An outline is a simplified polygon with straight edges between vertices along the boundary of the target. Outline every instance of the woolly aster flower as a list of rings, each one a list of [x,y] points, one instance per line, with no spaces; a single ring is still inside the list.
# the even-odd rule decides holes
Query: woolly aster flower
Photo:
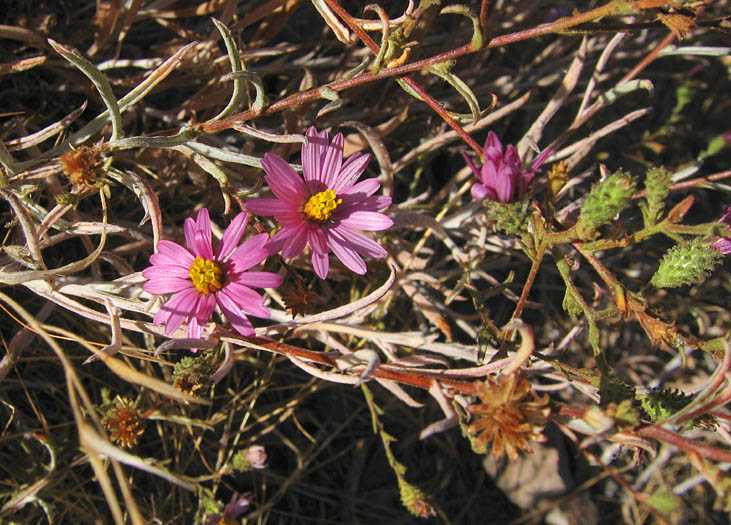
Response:
[[[464,151],[462,153],[466,162],[480,181],[474,184],[471,189],[472,196],[477,200],[488,198],[494,201],[505,203],[522,198],[526,192],[529,184],[551,151],[550,149],[544,150],[532,165],[529,171],[524,172],[515,145],[509,145],[504,153],[502,144],[496,134],[490,130],[484,148],[485,161],[480,171]]]
[[[719,237],[713,242],[712,246],[722,253],[723,255],[727,255],[731,254],[731,237]],[[717,221],[727,226],[731,226],[731,205],[726,207],[724,215]]]
[[[195,219],[187,218],[184,225],[184,233],[188,249],[171,241],[161,240],[158,245],[158,252],[149,257],[151,265],[141,273],[149,280],[142,286],[147,292],[155,294],[174,294],[160,309],[153,320],[156,325],[166,324],[165,333],[170,336],[187,319],[187,333],[189,338],[199,338],[203,327],[217,305],[236,331],[245,336],[255,335],[253,328],[245,313],[268,319],[271,313],[263,304],[263,298],[250,287],[270,288],[281,285],[282,277],[270,272],[246,271],[264,260],[269,254],[265,247],[268,238],[267,234],[255,235],[236,248],[245,230],[249,216],[243,212],[236,215],[226,230],[215,252],[212,247],[211,224],[208,209],[202,208]]]
[[[269,153],[265,154],[262,165],[266,173],[265,178],[276,198],[272,199],[254,199],[247,202],[247,209],[255,214],[275,217],[283,228],[272,237],[267,245],[271,253],[280,252],[287,259],[301,254],[309,243],[314,271],[323,280],[329,274],[329,250],[350,270],[361,275],[366,273],[367,268],[361,254],[382,259],[387,253],[381,245],[356,230],[379,231],[393,226],[393,220],[379,212],[391,204],[391,197],[373,195],[381,185],[375,177],[356,183],[370,159],[370,154],[355,153],[343,162],[344,135],[338,133],[330,143],[327,131],[319,132],[311,126],[306,133],[308,144],[302,146],[302,159],[304,180],[279,156]]]

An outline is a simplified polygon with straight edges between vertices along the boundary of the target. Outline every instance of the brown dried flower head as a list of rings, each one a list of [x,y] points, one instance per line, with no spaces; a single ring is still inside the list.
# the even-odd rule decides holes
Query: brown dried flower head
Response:
[[[517,373],[502,375],[497,378],[488,377],[484,382],[476,382],[475,386],[481,403],[469,406],[466,410],[475,416],[473,422],[466,428],[471,434],[475,434],[474,447],[478,450],[486,450],[487,445],[492,442],[492,456],[498,458],[505,452],[511,460],[517,461],[519,449],[532,452],[528,441],[541,441],[545,439],[542,433],[550,411],[548,395],[539,397],[533,392],[531,383],[518,371]]]
[[[73,190],[78,192],[90,188],[95,187],[97,180],[101,174],[101,168],[104,160],[99,148],[82,145],[61,155],[59,159],[61,163],[63,171],[68,177],[73,186]]]
[[[282,287],[282,298],[286,307],[290,314],[294,317],[298,315],[304,315],[311,314],[314,310],[312,302],[317,294],[313,291],[307,289],[301,279],[297,279],[293,284],[288,284]]]
[[[117,397],[113,406],[107,410],[102,421],[108,431],[110,432],[112,440],[123,448],[130,448],[138,443],[139,439],[144,432],[144,422],[134,402],[122,397]]]

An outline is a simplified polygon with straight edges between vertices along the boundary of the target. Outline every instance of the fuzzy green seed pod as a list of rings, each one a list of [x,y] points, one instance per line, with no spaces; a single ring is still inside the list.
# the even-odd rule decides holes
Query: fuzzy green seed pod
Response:
[[[598,228],[613,221],[616,216],[630,204],[631,196],[635,193],[636,183],[633,177],[619,170],[593,186],[585,199],[581,208],[579,220],[576,227],[577,233],[583,238],[590,238],[594,236]],[[607,169],[602,167],[603,172]]]
[[[678,244],[667,251],[662,260],[658,269],[651,280],[651,284],[658,288],[670,288],[703,282],[721,261],[724,256],[701,238],[695,238],[685,244]]]
[[[672,173],[663,167],[654,167],[648,170],[645,181],[647,208],[646,218],[652,225],[659,221],[664,210],[664,202],[669,192],[672,181]]]

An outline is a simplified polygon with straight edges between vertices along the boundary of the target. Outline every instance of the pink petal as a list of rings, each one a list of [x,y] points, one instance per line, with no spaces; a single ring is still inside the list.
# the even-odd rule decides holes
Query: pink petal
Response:
[[[387,255],[387,251],[379,243],[368,237],[356,231],[348,229],[347,227],[338,228],[338,231],[349,246],[361,254],[376,258],[382,258]]]
[[[283,200],[266,198],[260,199],[253,199],[246,202],[245,206],[250,213],[263,216],[269,216],[283,214],[291,211],[294,209],[291,204]]]
[[[481,200],[487,197],[493,200],[496,200],[496,198],[494,190],[480,183],[474,183],[471,189],[471,193],[472,197],[476,200]]]
[[[175,265],[165,265],[161,266],[151,266],[142,271],[142,275],[149,280],[154,280],[162,278],[168,278],[173,277],[183,279],[190,279],[189,274],[189,268]]]
[[[286,258],[293,258],[300,254],[305,248],[307,244],[307,230],[309,229],[309,225],[303,223],[300,227],[283,229],[280,233],[286,231],[287,234],[285,243],[281,250],[282,256]]]
[[[207,223],[207,232],[205,228],[200,228],[200,225],[206,226],[205,220],[208,216],[208,209],[202,208],[198,215],[198,221],[194,221],[191,217],[186,219],[184,225],[184,232],[187,246],[194,255],[209,260],[213,260],[212,239],[210,227],[210,219]]]
[[[463,149],[461,152],[464,159],[475,175],[478,179],[481,178],[481,174],[474,163]]]
[[[216,256],[217,260],[225,260],[236,247],[241,239],[247,225],[248,219],[248,213],[242,212],[236,215],[225,231],[216,252]]]
[[[369,211],[355,211],[346,218],[341,220],[340,224],[356,229],[370,231],[378,231],[387,229],[393,226],[393,220],[389,217],[381,213]]]
[[[235,282],[249,287],[264,288],[274,288],[280,286],[283,281],[283,277],[275,273],[263,271],[252,271],[250,272],[245,272],[237,276]]]
[[[330,230],[328,237],[328,244],[337,258],[350,270],[357,274],[362,275],[366,273],[367,268],[363,260],[351,246],[351,242],[342,237],[338,230]]]
[[[151,264],[156,265],[176,265],[189,267],[194,262],[194,256],[184,247],[174,242],[167,240],[161,240],[158,244],[158,253],[151,255],[150,260]]]
[[[503,147],[501,142],[497,136],[493,131],[490,131],[486,140],[484,148],[484,155],[487,163],[488,159],[495,161],[501,157],[502,157],[502,151]]]
[[[335,190],[338,195],[353,195],[364,194],[368,197],[377,191],[380,186],[380,181],[376,178],[370,178],[344,189],[340,191]]]
[[[337,193],[341,193],[347,188],[353,185],[362,174],[370,160],[370,154],[354,153],[346,161],[341,168],[339,173],[333,183],[332,189]]]
[[[269,251],[265,247],[269,239],[268,234],[262,233],[254,236],[246,240],[234,253],[229,260],[233,264],[235,272],[242,272],[260,263],[269,255]]]
[[[263,305],[264,301],[260,294],[248,287],[237,282],[233,282],[226,285],[222,291],[227,298],[231,299],[239,309],[257,317],[266,318],[270,318],[270,311]]]
[[[308,140],[308,144],[303,144],[301,152],[304,180],[307,181],[317,180],[320,168],[321,153],[328,143],[328,136],[326,131],[322,133],[326,134],[322,138],[313,125],[306,131],[306,136]]]
[[[202,257],[208,260],[213,260],[211,223],[209,213],[206,208],[201,208],[198,213],[196,222],[198,233],[196,235],[196,239],[197,245]]]
[[[318,178],[324,183],[327,188],[331,188],[339,174],[342,164],[344,140],[342,133],[338,133],[334,138],[325,151],[325,154],[322,160],[321,172]]]
[[[316,227],[312,227],[308,229],[308,236],[307,238],[312,250],[318,253],[327,253],[328,251],[326,235],[322,228]]]
[[[166,335],[172,334],[183,322],[187,317],[194,314],[198,300],[199,294],[192,286],[190,289],[179,292],[164,304],[158,312],[154,320],[155,324],[159,324],[166,323],[165,330]]]
[[[209,320],[215,308],[216,302],[214,294],[208,294],[206,295],[200,295],[199,302],[197,308],[197,312],[194,317],[198,320],[199,323],[204,324]]]
[[[540,170],[541,166],[547,158],[553,151],[552,147],[548,147],[539,155],[532,165],[531,170],[532,172],[536,172]]]
[[[334,254],[350,271],[358,274],[359,275],[365,275],[368,268],[362,258],[353,249],[348,246],[346,246],[342,239],[337,239],[330,236],[328,239],[328,243]]]
[[[180,292],[187,289],[194,289],[191,279],[190,278],[184,279],[170,276],[172,277],[157,277],[148,281],[143,284],[143,289],[148,292],[154,294],[170,294]]]
[[[187,337],[191,339],[199,339],[202,333],[203,329],[202,325],[198,321],[194,315],[188,320],[187,329]]]
[[[509,202],[512,200],[516,185],[512,170],[504,166],[499,173],[494,187],[498,201],[504,203]]]
[[[329,252],[321,253],[316,252],[313,250],[311,254],[311,259],[313,267],[316,274],[320,279],[326,279],[329,272]]]
[[[253,326],[236,304],[225,292],[225,288],[216,294],[216,301],[223,314],[228,320],[236,331],[245,336],[249,337],[255,335]]]
[[[308,196],[305,185],[301,178],[282,158],[275,154],[270,153],[266,153],[262,161],[262,165],[267,175],[265,178],[275,196],[287,202],[293,206],[300,206],[304,203]]]

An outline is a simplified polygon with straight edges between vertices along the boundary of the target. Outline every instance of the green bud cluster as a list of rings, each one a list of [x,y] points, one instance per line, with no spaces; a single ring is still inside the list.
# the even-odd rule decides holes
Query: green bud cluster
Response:
[[[651,284],[658,288],[670,288],[703,282],[707,278],[722,259],[722,254],[701,238],[695,238],[687,243],[676,245],[665,253],[658,269],[651,280]]]
[[[505,203],[485,199],[484,204],[488,211],[488,217],[495,222],[495,225],[498,230],[508,235],[518,235],[525,232],[527,227],[528,214],[525,207],[526,203],[521,201]]]
[[[647,225],[655,224],[659,221],[664,210],[664,202],[669,192],[672,181],[672,173],[663,167],[652,167],[647,173],[645,183],[646,193],[645,198],[647,203],[646,208],[642,206],[645,213],[645,221]]]
[[[598,228],[609,223],[624,209],[629,205],[632,196],[636,190],[636,183],[633,177],[620,170],[609,176],[599,183],[594,185],[586,197],[581,208],[579,220],[576,226],[577,233],[583,238],[590,238],[594,236]]]

